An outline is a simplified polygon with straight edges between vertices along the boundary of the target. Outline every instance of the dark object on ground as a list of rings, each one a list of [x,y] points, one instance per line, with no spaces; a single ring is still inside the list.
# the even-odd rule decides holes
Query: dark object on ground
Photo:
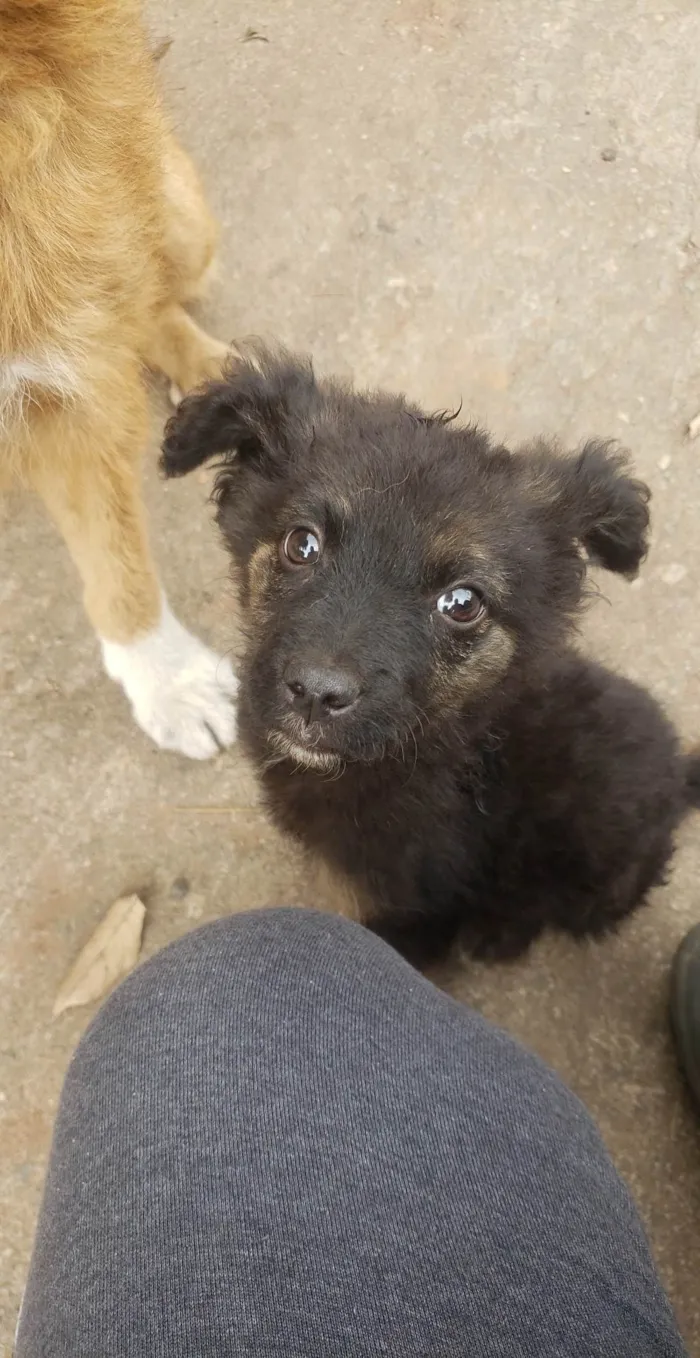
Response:
[[[538,1059],[416,974],[389,948],[356,925],[309,911],[275,910],[231,917],[188,935],[141,968],[114,994],[79,1047],[63,1091],[16,1358],[249,1358],[376,1357],[384,1353],[409,1358],[560,1358],[682,1358],[682,1346],[635,1209],[582,1105]]]
[[[351,885],[353,911],[412,959],[431,960],[459,937],[475,954],[504,958],[522,953],[547,925],[584,937],[614,929],[665,876],[677,825],[698,796],[698,762],[681,756],[674,730],[648,692],[578,656],[569,643],[584,598],[587,559],[627,577],[635,574],[646,551],[649,491],[630,476],[625,456],[599,441],[568,457],[542,442],[513,453],[445,414],[430,416],[393,395],[355,393],[334,382],[316,382],[310,364],[262,350],[183,403],[167,428],[162,464],[169,475],[183,474],[217,453],[224,458],[216,483],[220,525],[236,566],[248,637],[240,688],[240,734],[258,767],[272,816]]]

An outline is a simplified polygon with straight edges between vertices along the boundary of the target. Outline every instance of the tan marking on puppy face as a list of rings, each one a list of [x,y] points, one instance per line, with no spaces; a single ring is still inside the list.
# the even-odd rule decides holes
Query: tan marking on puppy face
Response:
[[[497,598],[504,598],[508,592],[508,584],[506,575],[485,549],[473,539],[465,525],[458,523],[451,523],[438,528],[429,543],[430,556],[439,568],[446,562],[454,562],[467,558],[470,564],[465,579],[470,573],[489,582],[489,591]]]
[[[261,542],[254,550],[247,564],[247,587],[246,591],[248,606],[252,609],[260,608],[263,601],[264,595],[272,580],[276,549],[275,545],[268,542]]]
[[[488,693],[503,677],[507,671],[515,650],[515,643],[511,635],[500,625],[492,621],[469,655],[461,662],[439,662],[434,673],[432,686],[435,698],[445,706],[458,708],[470,698]]]

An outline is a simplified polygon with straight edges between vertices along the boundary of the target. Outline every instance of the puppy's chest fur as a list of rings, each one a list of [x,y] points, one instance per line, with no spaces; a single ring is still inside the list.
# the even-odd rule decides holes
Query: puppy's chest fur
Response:
[[[354,914],[416,963],[438,960],[457,937],[474,956],[510,958],[521,954],[547,926],[562,929],[576,936],[600,935],[615,927],[662,879],[673,849],[673,833],[687,806],[685,766],[672,728],[646,691],[571,654],[500,714],[497,728],[472,740],[457,728],[451,740],[431,743],[429,732],[413,766],[388,758],[373,766],[351,764],[335,779],[285,763],[262,769],[263,789],[276,822],[353,886]],[[319,902],[348,912],[346,892],[341,900]]]
[[[264,793],[276,823],[325,864],[322,887],[336,897],[323,902],[372,925],[386,912],[421,916],[427,899],[468,889],[469,859],[475,867],[483,849],[482,815],[478,807],[481,761],[471,771],[465,759],[438,763],[417,760],[415,766],[388,761],[372,766],[349,766],[340,777],[328,779],[312,771],[290,771],[287,765],[277,765],[265,771],[262,778]]]

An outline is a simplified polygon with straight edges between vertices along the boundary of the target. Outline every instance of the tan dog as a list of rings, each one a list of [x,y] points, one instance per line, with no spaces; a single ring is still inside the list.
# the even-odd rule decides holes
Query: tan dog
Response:
[[[227,349],[200,330],[181,305],[197,295],[213,254],[216,233],[191,162],[172,137],[158,98],[138,0],[0,0],[0,479],[34,487],[60,529],[83,580],[86,609],[101,642],[106,670],[125,689],[139,725],[161,746],[203,759],[235,738],[234,679],[230,666],[188,633],[173,616],[162,593],[148,548],[140,486],[140,461],[149,433],[144,367],[159,369],[181,393],[218,372]]]

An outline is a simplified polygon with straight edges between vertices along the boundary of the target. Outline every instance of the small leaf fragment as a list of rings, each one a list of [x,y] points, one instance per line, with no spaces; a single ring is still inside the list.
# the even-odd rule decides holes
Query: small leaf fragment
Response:
[[[120,898],[111,906],[82,950],[58,991],[53,1008],[54,1018],[70,1008],[86,1005],[101,997],[136,965],[139,957],[146,907],[136,894]]]
[[[159,63],[167,53],[172,45],[174,40],[172,37],[167,37],[157,44],[152,53],[152,59],[155,64]]]

